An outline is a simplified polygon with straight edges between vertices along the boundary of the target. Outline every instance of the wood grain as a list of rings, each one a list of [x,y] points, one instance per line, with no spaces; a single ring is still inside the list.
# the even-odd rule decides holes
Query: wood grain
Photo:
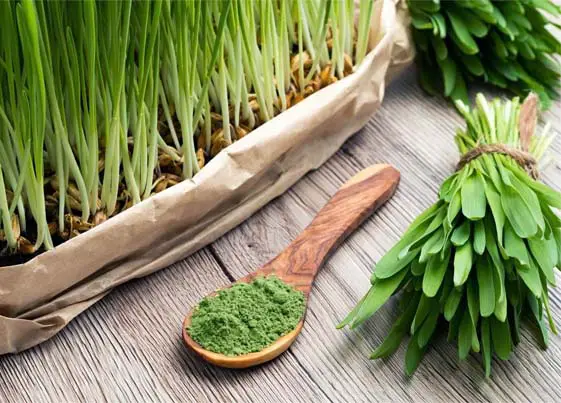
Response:
[[[372,266],[394,243],[412,220],[435,200],[439,185],[457,164],[458,154],[452,135],[462,122],[453,109],[441,99],[427,97],[418,88],[412,69],[388,88],[383,106],[367,127],[352,138],[323,167],[307,176],[288,192],[211,246],[180,263],[146,278],[124,285],[72,322],[70,326],[50,341],[21,355],[0,357],[0,402],[54,402],[179,401],[183,402],[232,401],[348,402],[359,401],[404,402],[506,401],[525,402],[557,401],[561,395],[561,336],[551,335],[549,350],[540,351],[530,327],[524,326],[521,343],[509,362],[494,361],[492,379],[484,379],[480,360],[472,355],[463,363],[456,359],[456,347],[441,339],[430,349],[415,376],[409,380],[403,374],[404,346],[385,361],[370,361],[367,356],[381,341],[389,329],[396,312],[396,300],[392,301],[356,332],[335,330],[334,325],[344,317],[368,288]],[[181,321],[187,310],[203,296],[267,262],[287,246],[311,221],[313,217],[344,182],[360,169],[381,162],[390,163],[400,170],[402,177],[397,193],[334,253],[316,279],[305,326],[297,341],[286,353],[270,364],[242,371],[216,369],[198,359],[183,347],[180,335]],[[542,172],[543,181],[561,191],[561,139],[560,135],[551,147],[555,162]],[[542,118],[551,122],[555,132],[561,133],[561,103],[557,102]],[[550,291],[553,317],[557,324],[561,324],[561,288]]]
[[[400,176],[399,171],[387,164],[376,164],[361,171],[346,182],[317,214],[310,224],[302,233],[271,261],[240,279],[235,283],[249,283],[259,276],[275,276],[296,289],[302,291],[307,301],[315,278],[328,255],[370,215],[393,195],[398,185]],[[182,329],[182,337],[187,347],[192,350],[206,361],[219,367],[241,369],[263,364],[276,358],[287,350],[299,334],[303,326],[305,314],[294,329],[260,351],[236,356],[229,356],[207,350],[193,339],[188,332],[194,311],[186,315]],[[214,297],[219,291],[208,294]]]
[[[399,171],[387,164],[376,164],[362,170],[346,182],[317,214],[309,225],[280,253],[256,271],[240,280],[247,282],[260,275],[275,275],[302,292],[308,297],[316,275],[327,257],[368,217],[394,194],[400,179]]]

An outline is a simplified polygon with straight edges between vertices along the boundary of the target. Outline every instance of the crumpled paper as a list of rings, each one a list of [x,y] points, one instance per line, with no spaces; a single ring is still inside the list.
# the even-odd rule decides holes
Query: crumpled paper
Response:
[[[32,347],[50,338],[62,329],[75,317],[119,285],[133,279],[148,275],[188,256],[216,239],[242,222],[267,203],[284,192],[309,171],[317,168],[339,149],[343,142],[365,125],[381,104],[386,83],[413,59],[413,48],[408,29],[409,21],[403,2],[392,0],[377,0],[370,38],[370,52],[355,73],[312,95],[221,152],[191,180],[185,181],[162,192],[114,217],[95,228],[21,265],[0,267],[0,354],[15,353]]]

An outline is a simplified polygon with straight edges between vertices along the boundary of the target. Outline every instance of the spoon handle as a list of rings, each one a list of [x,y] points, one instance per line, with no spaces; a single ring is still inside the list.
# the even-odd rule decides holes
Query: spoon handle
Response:
[[[259,272],[273,273],[304,292],[308,293],[317,272],[329,254],[333,250],[344,241],[346,237],[380,206],[392,196],[398,184],[400,177],[399,171],[389,165],[380,164],[366,168],[347,181],[321,210],[308,227],[282,252],[262,268]]]

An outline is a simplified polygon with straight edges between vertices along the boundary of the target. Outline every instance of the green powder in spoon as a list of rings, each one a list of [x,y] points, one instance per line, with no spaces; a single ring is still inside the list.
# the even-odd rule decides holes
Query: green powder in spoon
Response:
[[[195,309],[191,319],[191,324],[188,330],[190,337],[207,350],[230,356],[235,356],[260,351],[294,329],[301,320],[305,310],[305,301],[303,293],[296,290],[275,276],[257,278],[250,283],[238,283],[229,288],[219,291],[216,295],[203,299]]]

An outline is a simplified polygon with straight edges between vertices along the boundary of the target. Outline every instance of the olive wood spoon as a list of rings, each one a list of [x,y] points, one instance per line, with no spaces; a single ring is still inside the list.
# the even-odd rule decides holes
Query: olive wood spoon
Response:
[[[315,276],[330,253],[373,212],[393,195],[400,178],[399,172],[390,165],[377,164],[363,170],[346,182],[322,209],[307,228],[281,253],[259,269],[238,280],[238,282],[250,282],[257,276],[275,275],[286,283],[303,292],[307,303]],[[294,329],[261,351],[237,356],[228,356],[206,350],[191,338],[187,330],[190,324],[193,310],[186,317],[183,324],[183,338],[187,346],[207,361],[218,366],[232,368],[245,368],[264,363],[275,358],[288,349],[300,332],[304,323],[305,315]]]

